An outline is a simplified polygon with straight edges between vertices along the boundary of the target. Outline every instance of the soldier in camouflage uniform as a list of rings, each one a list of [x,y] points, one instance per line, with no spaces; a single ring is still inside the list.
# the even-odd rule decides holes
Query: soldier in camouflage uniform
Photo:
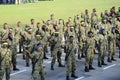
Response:
[[[120,8],[119,6],[117,13],[117,17],[119,17],[120,15]]]
[[[116,34],[117,37],[116,42],[119,49],[119,59],[120,57],[120,16],[118,16],[116,23],[116,29],[117,27]]]
[[[107,45],[108,41],[107,43],[107,38],[106,34],[105,29],[101,29],[103,30],[99,30],[101,31],[99,35],[99,41],[98,39],[99,44],[99,48],[98,61],[98,67],[102,67],[102,65],[108,65],[104,63],[104,59],[107,51]]]
[[[35,23],[35,19],[31,19],[31,23],[30,28],[31,28],[33,33],[35,33],[36,29],[37,28]]]
[[[58,66],[60,67],[64,67],[64,65],[62,65],[61,60],[62,51],[61,48],[61,42],[62,40],[60,36],[58,31],[56,31],[55,33],[54,31],[54,36],[52,36],[52,38],[50,40],[51,44],[54,44],[52,46],[53,50],[51,54],[52,54],[51,68],[51,70],[54,70],[54,65],[56,61],[56,57],[59,64]]]
[[[33,66],[33,71],[32,69],[33,73],[32,76],[33,74],[33,78],[34,80],[38,80],[38,78],[39,74],[41,76],[41,80],[45,80],[45,75],[43,63],[44,54],[42,49],[44,48],[42,46],[39,42],[35,48],[34,52],[32,54],[28,51],[26,51],[27,53],[30,57],[30,58],[34,59]]]
[[[20,35],[22,31],[21,22],[19,21],[18,20],[17,25],[14,30],[15,32],[15,36],[14,34],[15,40],[17,45],[19,45],[19,53],[23,52],[21,51],[22,49],[22,45],[23,47],[21,37]]]
[[[74,40],[72,39],[74,39],[72,35],[71,37],[70,35],[69,40],[66,45],[67,46],[66,50],[67,48],[66,56],[67,54],[66,61],[66,69],[67,67],[66,74],[66,80],[70,80],[70,79],[69,77],[71,73],[71,77],[76,78],[78,77],[75,75],[76,66],[76,62],[74,50]]]
[[[98,16],[96,12],[96,9],[94,8],[92,13],[91,16],[91,26],[92,26],[96,23],[98,23]]]
[[[42,35],[43,39],[42,37],[43,42],[43,46],[44,54],[44,59],[48,59],[46,55],[48,51],[48,47],[49,43],[48,44],[48,39],[50,36],[48,29],[46,25],[43,25],[42,28]]]
[[[9,28],[7,23],[5,23],[4,22],[3,27],[0,31],[1,37],[0,35],[1,39],[2,40],[7,40],[8,36],[8,32]]]
[[[28,29],[26,34],[24,34],[25,40],[24,45],[23,46],[25,51],[27,50],[31,52],[32,44],[33,46],[32,40],[34,39],[34,35],[32,33],[33,30],[29,27],[29,29]],[[27,53],[26,56],[26,66],[29,67],[29,57]],[[26,53],[27,52],[25,52],[25,53]]]
[[[88,9],[85,10],[84,18],[84,22],[87,22],[87,19],[90,18],[88,13]]]
[[[112,27],[111,32],[108,36],[108,54],[109,52],[108,57],[108,62],[116,61],[116,59],[114,59],[114,57],[116,50],[116,33],[115,32],[116,28],[114,27]]]
[[[79,30],[78,34],[81,35],[77,38],[79,38],[79,43],[78,48],[79,46],[78,51],[78,59],[83,58],[84,58],[86,54],[84,53],[86,53],[85,50],[86,45],[85,47],[86,43],[86,37],[85,33],[86,33],[84,22],[82,22],[80,28],[77,30]]]
[[[95,44],[95,40],[93,36],[93,32],[91,31],[89,31],[88,34],[88,38],[86,39],[87,41],[87,45],[86,43],[87,47],[87,52],[86,57],[85,68],[85,72],[89,72],[89,70],[92,70],[96,69],[92,67],[92,64],[94,56]]]
[[[10,49],[12,53],[12,59],[13,69],[14,71],[18,71],[19,69],[16,67],[17,63],[16,59],[17,57],[17,46],[16,41],[14,37],[13,29],[11,27],[9,30],[8,37],[8,41]]]
[[[57,21],[55,19],[54,14],[51,14],[50,17],[50,21],[51,25],[56,25],[57,23]]]
[[[12,57],[12,53],[10,49],[8,47],[8,41],[7,43],[6,41],[2,43],[2,48],[0,48],[0,80],[3,80],[4,74],[6,74],[6,80],[10,80],[10,75],[12,63],[12,59],[11,61]]]

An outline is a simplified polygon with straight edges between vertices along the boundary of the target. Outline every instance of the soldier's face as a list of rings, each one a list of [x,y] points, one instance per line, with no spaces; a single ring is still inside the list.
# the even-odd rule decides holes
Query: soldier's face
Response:
[[[40,24],[37,24],[37,28],[40,28]]]
[[[54,16],[52,14],[51,19],[52,20],[54,20]]]
[[[28,31],[29,34],[32,34],[32,31]]]
[[[71,37],[70,40],[71,43],[73,43],[73,37]]]
[[[93,35],[91,32],[89,35],[90,38],[94,36]]]
[[[42,47],[39,47],[38,50],[38,52],[41,52],[42,51]]]
[[[12,30],[9,30],[9,33],[12,33]]]
[[[70,28],[70,31],[73,32],[73,28]]]
[[[8,28],[8,24],[5,24],[4,27],[6,30]]]
[[[33,25],[35,22],[34,18],[31,22]]]

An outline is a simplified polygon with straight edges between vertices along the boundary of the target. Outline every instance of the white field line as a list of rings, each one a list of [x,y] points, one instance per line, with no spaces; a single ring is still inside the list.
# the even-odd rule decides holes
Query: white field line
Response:
[[[80,80],[86,77],[82,76],[76,79],[74,80]]]
[[[104,70],[112,67],[116,65],[117,64],[113,64],[113,65],[108,66],[102,69]]]
[[[13,76],[20,73],[27,71],[26,69],[19,71],[15,73],[10,74],[10,76]]]

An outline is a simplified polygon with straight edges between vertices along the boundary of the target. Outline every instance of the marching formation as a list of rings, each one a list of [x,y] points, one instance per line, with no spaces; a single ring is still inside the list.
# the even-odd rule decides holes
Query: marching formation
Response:
[[[26,25],[23,30],[20,20],[17,22],[17,26],[13,28],[9,27],[8,23],[4,23],[2,28],[0,30],[0,40],[1,44],[0,53],[0,80],[2,80],[5,72],[6,74],[6,80],[10,80],[10,73],[11,67],[12,67],[14,71],[19,71],[19,70],[16,65],[17,51],[17,47],[19,44],[19,53],[23,53],[23,59],[24,59],[26,63],[26,67],[30,67],[30,59],[32,63],[32,69],[31,73],[33,77],[34,80],[38,80],[38,77],[40,73],[41,79],[41,80],[45,80],[45,66],[43,65],[44,59],[48,59],[48,52],[49,52],[48,48],[50,48],[51,58],[52,58],[51,63],[51,70],[55,70],[54,65],[55,67],[56,60],[58,63],[58,67],[66,67],[66,80],[70,80],[70,76],[74,78],[78,78],[76,74],[75,75],[76,67],[76,61],[77,57],[80,61],[81,58],[85,58],[85,67],[84,72],[88,72],[91,70],[95,70],[95,69],[92,65],[94,58],[94,54],[98,54],[98,67],[102,67],[102,65],[107,65],[108,61],[110,64],[112,61],[116,61],[115,57],[114,56],[116,53],[116,47],[118,47],[119,49],[119,55],[118,57],[120,58],[120,6],[116,11],[114,6],[109,10],[111,11],[105,10],[105,11],[101,13],[100,17],[101,17],[99,21],[98,17],[99,17],[95,8],[93,10],[90,16],[89,13],[87,9],[86,9],[84,13],[78,14],[74,16],[74,20],[72,17],[69,17],[67,22],[66,22],[62,19],[56,20],[53,13],[50,15],[50,19],[46,21],[42,20],[43,24],[39,23],[41,22],[35,23],[35,19],[31,19],[31,23],[30,25]],[[65,65],[63,65],[61,57],[63,53],[64,55],[65,53]],[[104,61],[105,57],[107,57],[107,62],[105,60]],[[62,50],[64,50],[64,54],[63,52]],[[23,47],[23,52],[22,50]]]

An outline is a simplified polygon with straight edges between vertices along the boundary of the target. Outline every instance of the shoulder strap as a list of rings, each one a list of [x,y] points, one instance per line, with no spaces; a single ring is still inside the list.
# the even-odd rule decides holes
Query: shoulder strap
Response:
[[[7,50],[4,56],[0,61],[0,64],[2,62],[6,55],[8,51],[9,50]]]

